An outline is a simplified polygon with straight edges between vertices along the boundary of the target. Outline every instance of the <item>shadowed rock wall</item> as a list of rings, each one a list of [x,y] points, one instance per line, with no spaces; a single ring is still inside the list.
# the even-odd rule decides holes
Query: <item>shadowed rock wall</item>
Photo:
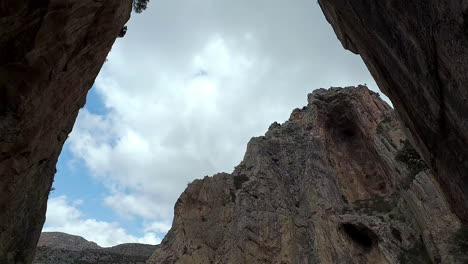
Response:
[[[468,221],[468,38],[468,0],[389,0],[385,1],[373,0],[318,0],[327,19],[345,48],[361,56],[382,91],[391,99],[396,110],[404,123],[415,146],[429,165],[449,200],[452,209],[467,225]]]
[[[55,172],[55,165],[63,144],[71,130],[79,109],[84,105],[87,92],[92,85],[110,49],[122,27],[129,18],[131,10],[131,1],[127,0],[66,0],[1,0],[0,5],[0,213],[0,263],[30,263],[44,222],[48,195]]]

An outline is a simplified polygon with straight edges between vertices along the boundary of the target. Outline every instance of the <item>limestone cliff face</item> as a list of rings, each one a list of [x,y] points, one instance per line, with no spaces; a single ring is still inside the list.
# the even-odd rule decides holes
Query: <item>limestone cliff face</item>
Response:
[[[374,93],[362,86],[354,88],[318,89],[309,95],[307,107],[294,110],[289,120],[283,124],[273,123],[265,136],[253,138],[249,143],[244,159],[232,174],[223,173],[192,182],[176,202],[173,226],[148,263],[188,263],[192,264],[219,263],[289,263],[293,264],[330,263],[458,263],[449,253],[448,237],[460,226],[460,220],[451,212],[439,185],[407,141],[392,109]]]
[[[45,217],[47,199],[55,171],[55,165],[63,144],[72,127],[79,109],[84,105],[87,92],[92,85],[115,39],[131,14],[131,0],[82,0],[78,1],[46,0],[2,0],[0,4],[0,210],[0,263],[30,263]]]
[[[380,88],[392,101],[395,108],[408,130],[414,144],[428,164],[449,200],[452,210],[461,218],[464,223],[468,225],[468,74],[468,0],[392,0],[380,1],[358,0],[318,0],[327,19],[331,24],[344,47],[355,53],[360,54]]]

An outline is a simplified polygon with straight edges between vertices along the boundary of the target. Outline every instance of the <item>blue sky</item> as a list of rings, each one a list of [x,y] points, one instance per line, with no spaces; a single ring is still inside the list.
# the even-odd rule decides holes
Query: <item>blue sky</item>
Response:
[[[55,189],[50,196],[51,198],[65,196],[69,199],[75,201],[80,200],[83,202],[77,207],[84,213],[84,217],[95,218],[103,221],[112,222],[117,218],[123,228],[136,235],[141,235],[141,231],[138,227],[141,220],[137,218],[127,219],[118,215],[110,208],[104,205],[102,201],[104,196],[109,193],[103,183],[94,179],[89,170],[83,162],[75,157],[71,151],[69,143],[66,143],[60,156],[57,166],[57,173],[55,177],[53,185]],[[106,115],[108,112],[102,102],[102,100],[95,89],[91,89],[87,96],[86,104],[84,108],[91,113],[98,115]]]
[[[243,157],[248,142],[251,137],[263,135],[272,122],[285,122],[294,108],[300,108],[306,104],[307,94],[317,88],[366,84],[376,91],[376,85],[359,57],[343,49],[329,25],[325,20],[315,0],[277,1],[266,0],[250,1],[186,0],[183,4],[168,0],[151,0],[148,10],[139,15],[132,14],[126,37],[117,40],[92,89],[60,156],[53,192],[49,199],[45,231],[60,231],[82,236],[104,247],[126,242],[159,243],[171,225],[175,201],[191,180],[220,172],[231,172]]]
[[[109,194],[107,189],[105,188],[104,183],[93,178],[90,171],[82,160],[76,158],[70,149],[70,145],[67,141],[59,158],[57,166],[57,171],[54,181],[54,190],[49,197],[54,199],[66,197],[69,202],[78,201],[74,206],[83,213],[83,218],[90,218],[108,222],[116,222],[130,234],[140,238],[144,235],[141,229],[141,222],[144,220],[140,217],[133,217],[129,218],[121,216],[103,203],[103,198]],[[87,96],[87,100],[84,109],[93,114],[105,116],[108,112],[99,95],[95,89],[91,89]],[[163,231],[156,234],[161,238],[166,234]],[[112,246],[112,242],[108,244],[103,241],[98,241],[107,246]],[[149,243],[154,241],[142,241]]]

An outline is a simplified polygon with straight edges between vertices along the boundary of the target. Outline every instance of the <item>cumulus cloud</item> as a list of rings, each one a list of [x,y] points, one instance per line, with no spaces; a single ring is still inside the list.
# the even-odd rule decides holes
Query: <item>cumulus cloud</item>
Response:
[[[87,240],[96,242],[98,245],[106,247],[112,246],[123,243],[131,243],[129,242],[152,244],[159,244],[161,240],[154,231],[158,232],[164,229],[148,229],[144,236],[140,237],[136,237],[127,233],[124,229],[120,227],[118,223],[101,221],[84,218],[82,213],[77,207],[82,201],[68,201],[65,195],[53,198],[50,198],[48,204],[47,219],[47,223],[43,230],[44,232],[53,231],[63,232],[84,237]],[[157,225],[157,223],[153,223],[152,225]]]
[[[166,233],[171,227],[171,225],[165,223],[157,222],[152,222],[154,223],[147,224],[144,229],[145,231],[146,232]]]
[[[107,110],[102,116],[82,109],[69,140],[71,150],[75,157],[84,162],[95,178],[107,186],[109,193],[104,199],[104,203],[125,217],[137,216],[143,218],[142,227],[145,231],[167,230],[172,219],[174,203],[189,181],[223,171],[231,171],[242,159],[248,140],[253,136],[262,135],[273,121],[285,121],[293,109],[305,105],[307,94],[316,88],[353,85],[366,83],[376,90],[374,82],[359,57],[343,50],[315,1],[300,0],[294,1],[225,1],[211,0],[187,1],[181,4],[176,1],[162,0],[153,2],[143,14],[133,16],[128,26],[129,30],[125,38],[117,42],[95,84],[95,88]]]

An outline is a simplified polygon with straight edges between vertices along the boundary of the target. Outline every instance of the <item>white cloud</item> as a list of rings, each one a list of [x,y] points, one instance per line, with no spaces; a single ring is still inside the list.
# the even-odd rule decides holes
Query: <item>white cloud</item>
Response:
[[[144,230],[146,231],[144,232],[151,232],[162,233],[166,233],[171,227],[171,225],[166,223],[156,222],[154,222],[147,225],[146,226]]]
[[[127,233],[123,228],[119,227],[118,223],[101,221],[98,221],[94,219],[86,219],[76,206],[82,203],[82,201],[68,201],[65,196],[58,196],[60,197],[50,198],[48,203],[47,218],[47,223],[43,230],[43,231],[48,232],[57,231],[80,236],[90,241],[95,241],[98,245],[106,247],[112,246],[123,243],[131,243],[129,242],[152,244],[159,244],[161,240],[154,231],[159,231],[156,229],[145,230],[145,233],[143,237],[136,237]]]
[[[142,217],[145,219],[161,219],[166,220],[171,218],[172,207],[167,203],[157,202],[151,199],[151,195],[125,194],[119,192],[115,192],[114,194],[110,195],[105,198],[105,204],[112,208],[122,216],[125,217],[131,216],[133,215]]]
[[[107,116],[95,115],[86,110],[81,111],[76,125],[70,137],[70,145],[72,152],[83,160],[97,178],[105,182],[113,194],[105,198],[105,203],[123,215],[132,215],[169,222],[172,217],[173,204],[188,182],[195,178],[225,170],[231,170],[241,159],[252,129],[258,134],[269,124],[270,120],[259,120],[253,116],[236,116],[243,95],[238,93],[240,86],[248,87],[250,82],[255,82],[255,78],[249,75],[248,71],[252,70],[252,61],[241,54],[237,54],[226,46],[224,40],[215,37],[205,47],[194,55],[186,72],[173,73],[161,79],[152,88],[162,92],[157,94],[146,88],[149,84],[141,84],[142,90],[137,91],[121,87],[107,71],[102,72],[96,83],[96,87],[111,111]],[[256,65],[256,73],[267,72]],[[265,107],[264,112],[277,112]],[[245,129],[246,125],[251,127],[250,131]],[[233,101],[237,93],[239,98]]]

